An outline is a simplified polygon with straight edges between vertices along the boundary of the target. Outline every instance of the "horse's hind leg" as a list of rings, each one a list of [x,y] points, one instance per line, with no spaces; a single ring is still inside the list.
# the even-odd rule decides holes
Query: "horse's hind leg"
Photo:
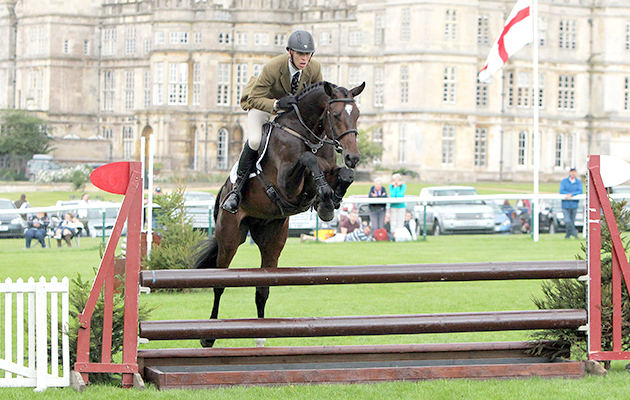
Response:
[[[211,314],[210,319],[218,319],[218,314],[219,306],[221,297],[224,292],[225,288],[214,288],[214,297],[213,308]],[[199,340],[202,346],[203,347],[212,347],[216,339],[203,338]]]
[[[252,238],[259,248],[261,255],[261,268],[277,268],[280,255],[287,239],[288,229],[288,218],[270,221],[252,226],[250,230]],[[258,318],[264,318],[265,314],[265,308],[269,295],[269,286],[256,288],[255,300],[257,309],[257,314]],[[266,339],[255,339],[256,347],[263,347]]]

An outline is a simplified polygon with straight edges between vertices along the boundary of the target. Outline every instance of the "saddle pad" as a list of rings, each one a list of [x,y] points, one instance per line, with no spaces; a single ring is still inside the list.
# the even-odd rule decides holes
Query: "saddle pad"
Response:
[[[249,174],[249,179],[256,177],[257,174],[262,173],[262,169],[261,162],[264,157],[269,144],[269,140],[272,128],[271,124],[265,123],[263,126],[263,138],[265,139],[263,143],[263,147],[258,159],[255,165],[256,169]],[[238,163],[238,159],[231,169],[229,177],[232,184],[236,182],[237,177]]]

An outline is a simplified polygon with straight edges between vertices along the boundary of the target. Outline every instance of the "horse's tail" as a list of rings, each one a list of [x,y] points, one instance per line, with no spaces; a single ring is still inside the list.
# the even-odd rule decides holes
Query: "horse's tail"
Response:
[[[197,245],[193,263],[193,268],[200,269],[217,268],[218,246],[216,239],[214,236],[204,240]]]
[[[211,236],[198,244],[195,249],[195,253],[193,263],[193,269],[200,269],[217,268],[218,244],[215,236]],[[225,184],[220,190],[215,199],[215,204],[213,212],[213,216],[216,223],[221,202],[221,194],[225,187]]]

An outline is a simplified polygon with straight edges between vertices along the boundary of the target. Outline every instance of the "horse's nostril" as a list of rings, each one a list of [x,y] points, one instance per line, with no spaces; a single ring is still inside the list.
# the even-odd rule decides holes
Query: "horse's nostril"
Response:
[[[358,163],[360,159],[360,156],[356,155],[348,154],[346,154],[345,159],[345,164],[350,168],[354,168]]]

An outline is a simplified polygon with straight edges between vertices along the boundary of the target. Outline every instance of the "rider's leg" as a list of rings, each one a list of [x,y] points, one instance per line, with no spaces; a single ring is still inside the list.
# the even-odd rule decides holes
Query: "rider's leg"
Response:
[[[242,190],[247,179],[256,161],[257,155],[257,151],[260,146],[262,135],[262,125],[269,120],[271,114],[255,109],[251,109],[248,113],[248,140],[245,144],[239,160],[237,172],[237,178],[231,191],[221,207],[225,210],[231,213],[236,213],[240,204],[242,196]]]

